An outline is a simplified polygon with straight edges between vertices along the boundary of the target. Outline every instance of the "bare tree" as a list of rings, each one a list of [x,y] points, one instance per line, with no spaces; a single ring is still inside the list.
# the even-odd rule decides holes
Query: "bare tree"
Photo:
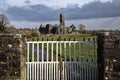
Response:
[[[7,24],[9,24],[9,22],[7,16],[3,14],[0,14],[0,31],[4,32],[6,28]]]
[[[81,31],[85,30],[85,25],[81,24],[79,26],[79,30]]]

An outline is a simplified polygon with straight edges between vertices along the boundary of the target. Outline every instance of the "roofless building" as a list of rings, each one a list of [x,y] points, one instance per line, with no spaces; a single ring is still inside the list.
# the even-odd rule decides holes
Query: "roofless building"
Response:
[[[65,24],[65,20],[64,15],[62,12],[60,15],[60,23],[58,24],[53,24],[55,25],[49,24],[43,25],[41,24],[39,28],[39,32],[42,34],[68,34],[73,32],[74,30],[75,32],[75,26],[73,24],[70,26],[66,27]]]

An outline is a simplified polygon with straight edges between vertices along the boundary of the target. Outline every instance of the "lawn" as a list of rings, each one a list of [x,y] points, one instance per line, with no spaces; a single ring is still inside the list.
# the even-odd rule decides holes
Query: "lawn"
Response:
[[[56,40],[65,41],[79,41],[81,42],[74,43],[74,42],[69,45],[69,43],[61,43],[58,44],[58,55],[62,56],[64,59],[69,60],[75,60],[80,61],[78,60],[85,61],[83,60],[87,61],[91,61],[95,60],[97,46],[96,45],[96,36],[92,36],[89,34],[80,34],[74,35],[76,34],[72,34],[70,35],[64,35],[58,36],[58,35],[42,36],[38,37],[28,38],[28,41],[58,41]],[[54,52],[53,59],[56,60],[56,56],[54,56],[55,55],[57,51],[56,44],[57,43],[53,43],[53,54]],[[52,52],[52,43],[49,43],[49,52]],[[46,51],[47,47],[47,45],[45,42],[44,44],[44,48]],[[31,55],[30,60],[31,62],[32,53],[31,49],[30,51],[30,57]],[[39,44],[39,47],[42,48],[42,46],[43,45]],[[60,44],[61,44],[61,51],[60,48]],[[52,54],[48,55],[51,56],[52,56]],[[66,49],[65,47],[66,45]]]
[[[96,36],[93,36],[89,34],[67,34],[63,35],[42,35],[39,37],[33,37],[26,39],[29,41],[33,40],[31,41],[35,40],[33,41],[52,41],[63,40],[61,41],[65,40],[70,41],[68,40],[72,41],[75,40],[79,41],[80,39],[80,41],[84,39],[85,38],[86,39],[90,38],[91,39],[96,38]]]

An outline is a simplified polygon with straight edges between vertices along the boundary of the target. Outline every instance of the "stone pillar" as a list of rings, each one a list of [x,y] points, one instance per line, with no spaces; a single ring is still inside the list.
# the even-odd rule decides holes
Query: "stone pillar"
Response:
[[[98,55],[98,80],[120,80],[120,33],[118,32],[119,33],[115,32],[113,33],[107,32],[103,32],[105,33],[99,33],[97,34],[98,36],[97,42],[98,46],[98,51],[97,49],[98,53],[97,51]]]
[[[25,61],[26,63],[25,56],[25,39],[22,35],[18,34],[0,34],[0,80],[26,80],[26,66]]]
[[[60,24],[64,26],[65,26],[65,22],[64,15],[62,12],[60,15]]]

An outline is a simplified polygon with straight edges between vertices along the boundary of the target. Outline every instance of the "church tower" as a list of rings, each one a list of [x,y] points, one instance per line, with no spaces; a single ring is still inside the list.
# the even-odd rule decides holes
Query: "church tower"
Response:
[[[64,26],[65,26],[64,14],[62,12],[60,15],[60,24]]]

